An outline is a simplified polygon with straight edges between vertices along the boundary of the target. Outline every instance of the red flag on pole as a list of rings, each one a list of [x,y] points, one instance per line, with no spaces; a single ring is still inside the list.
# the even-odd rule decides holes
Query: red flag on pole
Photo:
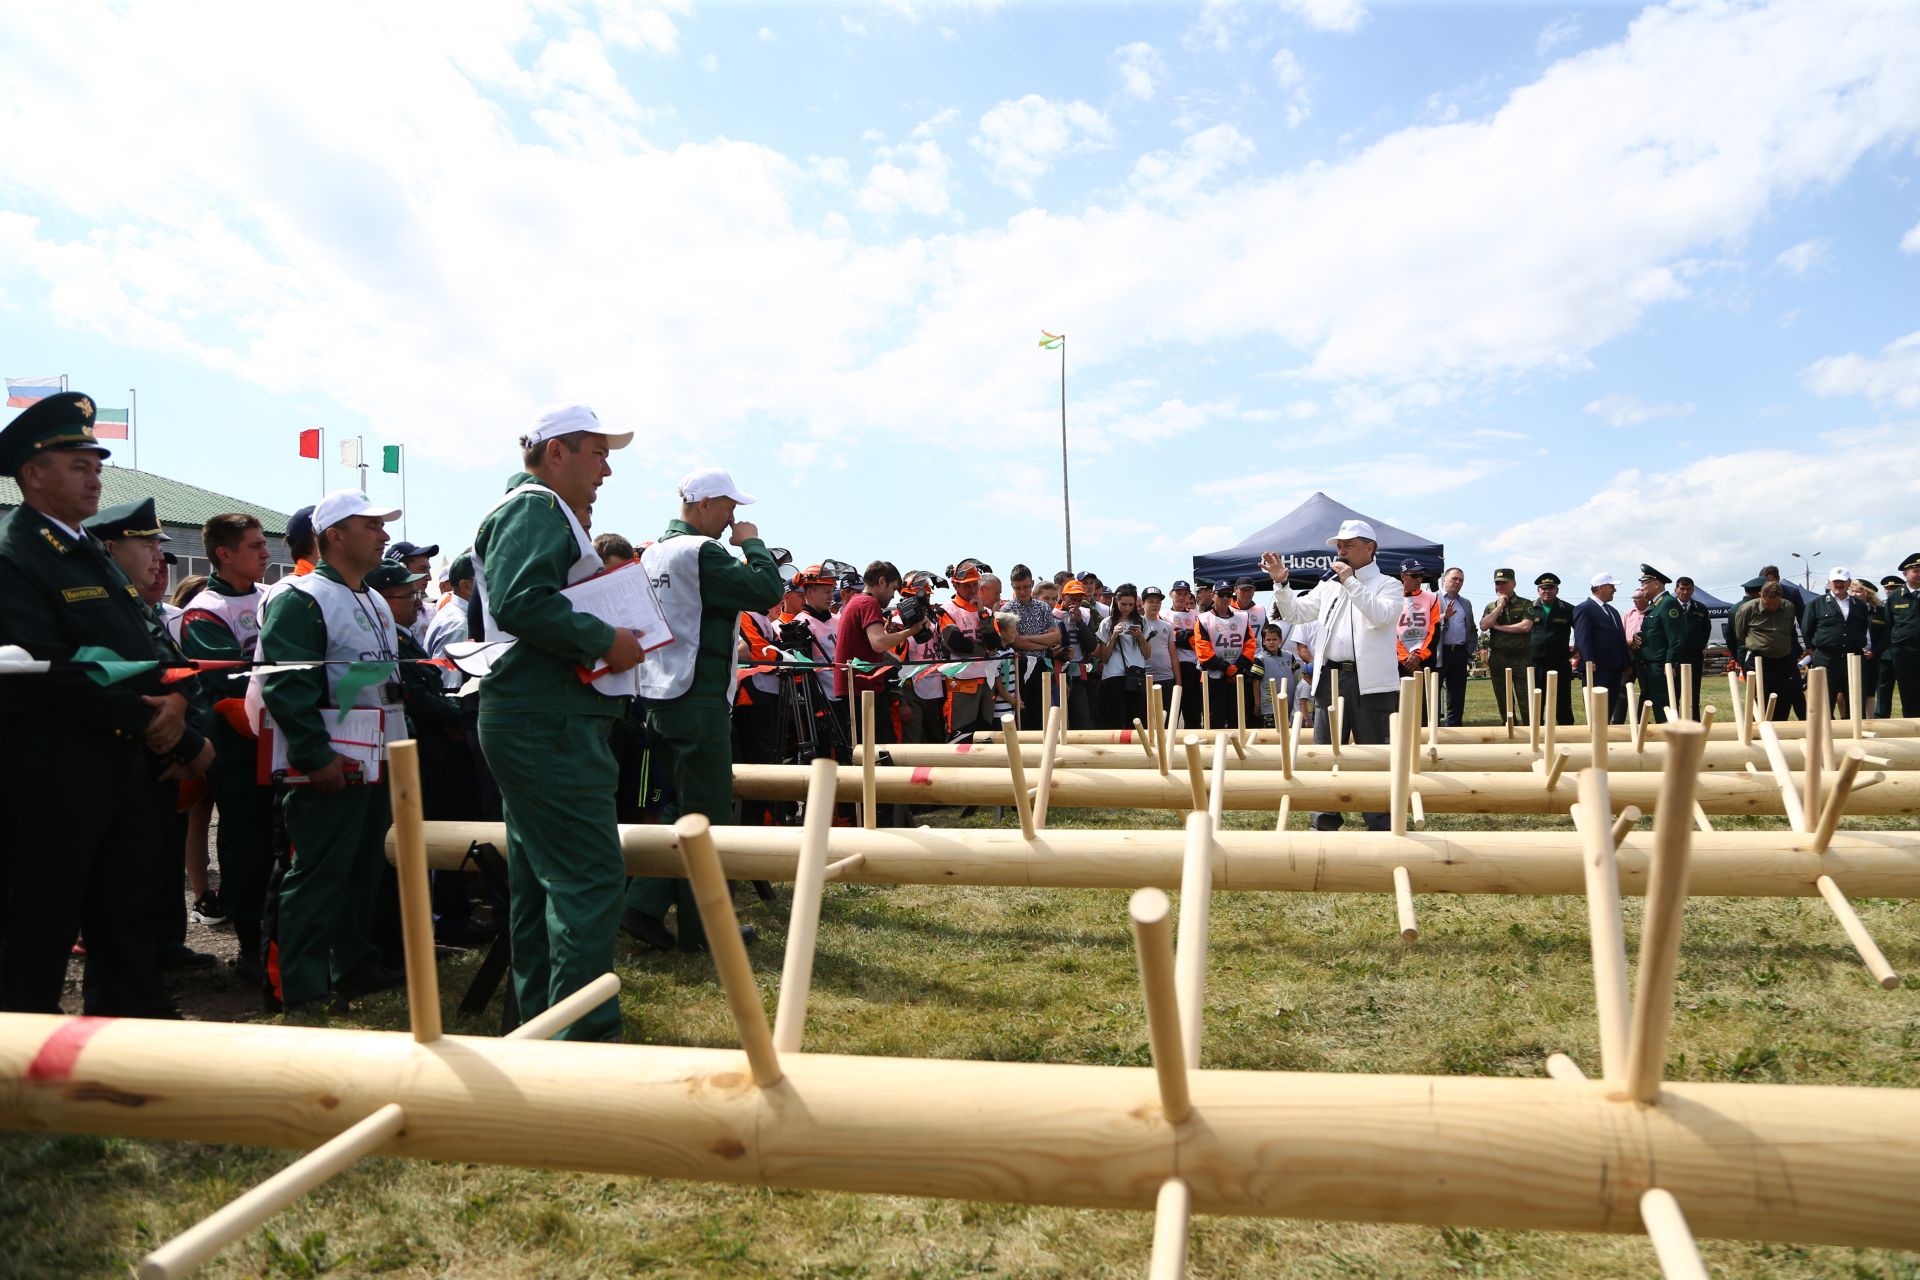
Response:
[[[299,435],[299,456],[303,458],[320,459],[320,429],[307,429],[301,431]]]

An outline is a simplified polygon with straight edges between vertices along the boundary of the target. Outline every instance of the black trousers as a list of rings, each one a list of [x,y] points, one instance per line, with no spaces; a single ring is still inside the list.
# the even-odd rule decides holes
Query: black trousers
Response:
[[[1625,722],[1627,717],[1626,692],[1626,667],[1608,669],[1595,666],[1593,688],[1605,690],[1608,698],[1607,716],[1609,724],[1620,724]]]
[[[1472,647],[1465,645],[1441,646],[1438,666],[1441,690],[1442,717],[1440,722],[1442,726],[1459,726],[1464,724],[1464,711]]]
[[[1894,693],[1898,691],[1902,715],[1908,717],[1920,715],[1920,648],[1890,648],[1881,658],[1875,713],[1877,718],[1890,718],[1893,714]]]
[[[1342,716],[1344,741],[1359,744],[1387,744],[1390,736],[1390,718],[1398,709],[1398,692],[1360,694],[1357,674],[1349,665],[1345,670],[1330,665],[1330,674],[1318,679],[1315,692],[1314,742],[1323,745],[1332,743],[1332,703],[1336,680],[1339,696],[1345,700]],[[1310,823],[1314,830],[1338,830],[1343,824],[1343,814],[1315,812]],[[1370,831],[1388,831],[1392,825],[1387,813],[1367,813],[1362,816],[1366,827]]]
[[[1183,663],[1179,666],[1182,691],[1182,705],[1181,728],[1202,728],[1202,711],[1203,707],[1202,684],[1203,675],[1197,663]]]
[[[1018,681],[1021,705],[1018,712],[1019,727],[1023,730],[1044,730],[1046,710],[1049,703],[1048,682],[1049,669],[1039,656],[1022,653],[1015,656],[1016,668],[1020,673]],[[1032,670],[1026,670],[1030,663]]]
[[[9,747],[0,752],[0,1011],[58,1014],[71,947],[83,933],[88,949],[83,994],[83,1012],[96,1016],[171,1017],[176,1013],[161,987],[156,957],[161,932],[152,897],[164,839],[150,755],[139,740],[63,733],[50,726],[8,726]]]
[[[1801,673],[1793,659],[1787,657],[1773,658],[1754,655],[1753,659],[1759,666],[1768,697],[1774,700],[1773,720],[1784,721],[1797,717],[1804,720],[1806,716],[1805,691]],[[1756,709],[1756,714],[1765,715],[1765,709],[1763,705]]]

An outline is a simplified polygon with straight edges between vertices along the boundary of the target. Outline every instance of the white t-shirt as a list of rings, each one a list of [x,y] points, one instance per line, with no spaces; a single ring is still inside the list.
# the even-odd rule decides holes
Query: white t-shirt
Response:
[[[1147,669],[1151,677],[1157,681],[1171,680],[1175,677],[1173,638],[1173,625],[1164,615],[1158,619],[1148,619],[1143,615],[1141,620],[1144,634],[1151,638],[1151,647],[1147,655]]]
[[[1102,666],[1102,677],[1122,677],[1128,667],[1146,667],[1148,662],[1139,639],[1129,634],[1123,634],[1113,646]],[[1103,645],[1112,637],[1113,621],[1110,617],[1099,622],[1096,634]],[[1145,618],[1138,617],[1144,635],[1147,626]]]

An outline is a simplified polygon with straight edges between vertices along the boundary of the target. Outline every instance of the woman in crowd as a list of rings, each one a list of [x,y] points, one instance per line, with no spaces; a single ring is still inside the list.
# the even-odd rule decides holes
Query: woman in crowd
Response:
[[[1115,588],[1112,612],[1098,624],[1098,645],[1088,657],[1100,666],[1101,673],[1095,722],[1100,729],[1130,729],[1136,718],[1144,719],[1148,657],[1155,639],[1146,629],[1136,588],[1129,582]]]

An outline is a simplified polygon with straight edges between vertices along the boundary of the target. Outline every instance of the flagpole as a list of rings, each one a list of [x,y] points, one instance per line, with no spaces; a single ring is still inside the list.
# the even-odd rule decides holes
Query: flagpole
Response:
[[[1071,545],[1071,521],[1068,467],[1066,407],[1066,337],[1062,334],[1060,344],[1061,363],[1060,370],[1061,392],[1061,428],[1064,526],[1065,532],[1066,568],[1070,574],[1073,568],[1073,559]]]
[[[325,449],[324,428],[316,428],[318,435],[318,445],[319,455],[317,459],[319,463],[321,498],[325,497],[327,491],[325,477]]]
[[[133,470],[138,470],[137,399],[137,389],[130,389],[129,430],[130,441],[133,458]]]
[[[356,457],[361,491],[365,496],[368,487],[367,474],[367,465],[364,452],[364,437],[356,437]]]
[[[398,467],[402,492],[402,510],[403,540],[409,540],[407,514],[408,505],[406,490],[406,473],[404,459],[404,445],[396,445]]]

